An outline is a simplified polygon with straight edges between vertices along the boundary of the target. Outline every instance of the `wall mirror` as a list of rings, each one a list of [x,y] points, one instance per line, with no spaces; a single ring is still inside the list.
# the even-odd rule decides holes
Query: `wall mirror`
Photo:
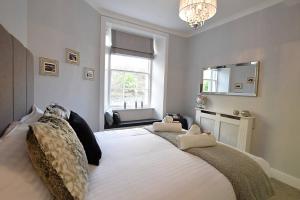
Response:
[[[251,61],[253,62],[226,65],[211,67],[203,69],[203,81],[201,85],[201,92],[204,94],[231,95],[236,96],[257,96],[258,81],[259,69],[260,61]]]

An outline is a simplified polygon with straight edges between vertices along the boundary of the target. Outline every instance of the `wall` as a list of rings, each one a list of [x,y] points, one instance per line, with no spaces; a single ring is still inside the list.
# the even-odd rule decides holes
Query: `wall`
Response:
[[[300,97],[299,89],[300,81],[300,69],[299,65],[300,61],[300,3],[289,7],[285,4],[280,4],[261,11],[192,37],[188,42],[189,47],[188,52],[188,56],[189,63],[185,79],[186,85],[185,90],[185,94],[188,98],[185,108],[190,114],[194,113],[194,103],[195,97],[199,91],[199,86],[201,79],[200,67],[213,66],[229,63],[236,63],[254,60],[258,60],[262,61],[261,65],[258,97],[209,96],[208,109],[216,110],[221,112],[232,113],[233,109],[246,110],[250,110],[256,116],[255,129],[252,141],[252,148],[251,152],[266,159],[270,163],[272,167],[296,177],[300,178],[300,162],[299,158],[300,146],[299,121],[300,105],[299,107]]]
[[[166,99],[167,85],[166,87],[167,82],[168,64],[167,65],[168,59],[168,38],[159,36],[161,37],[155,37],[154,40],[155,57],[152,61],[152,70],[151,91],[151,107],[155,109],[154,118],[158,119],[162,119],[164,117],[166,110]]]
[[[169,40],[169,59],[168,66],[167,87],[166,113],[184,113],[185,96],[184,93],[184,86],[186,82],[184,75],[186,70],[188,66],[186,65],[187,61],[187,43],[188,39],[180,37],[174,35],[170,35]]]
[[[75,111],[84,117],[95,131],[99,129],[99,76],[100,54],[100,15],[85,2],[81,0],[28,0],[28,46],[34,55],[35,59],[35,101],[38,106],[42,108],[52,102],[57,102]],[[47,57],[59,60],[59,77],[42,76],[38,74],[39,69],[38,64],[38,57]],[[79,51],[81,62],[80,66],[65,63],[65,48],[70,48]],[[83,67],[90,67],[96,69],[96,77],[94,81],[83,80]]]
[[[99,115],[101,108],[99,96],[100,86],[100,79],[104,78],[100,72],[100,34],[101,25],[100,15],[86,3],[80,0],[56,0],[52,1],[42,0],[28,0],[28,46],[35,56],[35,101],[38,106],[42,108],[52,102],[57,102],[65,106],[70,108],[84,117],[95,131],[99,130],[99,120],[101,125],[102,119]],[[169,64],[170,68],[167,75],[168,79],[167,98],[167,112],[182,112],[183,99],[181,94],[183,85],[184,78],[182,74],[184,70],[185,57],[187,44],[185,39],[171,35],[170,44]],[[59,60],[60,68],[59,77],[39,76],[38,57],[47,57]],[[81,62],[80,66],[72,65],[65,62],[65,48],[69,48],[80,51]],[[96,81],[87,81],[82,79],[82,73],[83,67],[89,67],[96,68]],[[161,105],[164,101],[159,102]]]
[[[16,37],[24,46],[27,46],[27,0],[1,0],[0,3],[0,23],[4,26],[6,30]]]

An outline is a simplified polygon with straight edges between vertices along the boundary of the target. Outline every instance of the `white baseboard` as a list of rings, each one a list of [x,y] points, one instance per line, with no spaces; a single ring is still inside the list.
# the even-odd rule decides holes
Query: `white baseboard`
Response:
[[[280,181],[291,186],[300,190],[300,178],[297,178],[285,173],[273,168],[271,168],[271,177]]]

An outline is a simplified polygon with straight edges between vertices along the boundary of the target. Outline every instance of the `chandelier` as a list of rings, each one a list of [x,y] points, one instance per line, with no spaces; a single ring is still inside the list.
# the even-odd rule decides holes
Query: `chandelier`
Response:
[[[203,26],[205,21],[211,18],[216,14],[217,8],[217,0],[180,0],[179,12],[179,16],[182,20],[187,22],[192,28],[196,29],[199,27]]]

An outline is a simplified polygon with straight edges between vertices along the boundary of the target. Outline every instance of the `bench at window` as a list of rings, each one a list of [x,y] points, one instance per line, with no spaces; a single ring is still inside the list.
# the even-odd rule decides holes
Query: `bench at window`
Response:
[[[149,125],[154,123],[155,122],[161,122],[161,120],[155,119],[144,119],[142,120],[138,120],[124,121],[119,123],[118,128],[128,127],[137,126]]]
[[[159,119],[154,119],[152,113],[151,115],[152,109],[137,110],[134,110],[130,109],[132,110],[114,111],[110,111],[105,113],[105,129],[120,128],[149,125],[154,123],[155,122],[161,122],[161,120]],[[132,116],[128,118],[128,114]],[[141,115],[141,112],[145,114]],[[143,119],[138,119],[138,118],[142,118]]]

